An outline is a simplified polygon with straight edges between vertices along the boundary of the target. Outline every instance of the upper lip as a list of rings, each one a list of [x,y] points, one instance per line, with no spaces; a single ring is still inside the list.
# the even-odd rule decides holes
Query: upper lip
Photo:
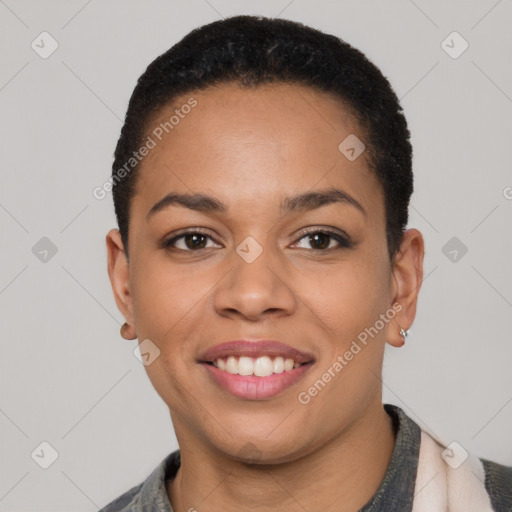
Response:
[[[200,362],[213,362],[220,358],[225,358],[229,356],[239,357],[243,356],[257,358],[263,356],[290,358],[299,363],[306,363],[314,361],[313,355],[300,351],[290,346],[280,342],[272,340],[257,340],[253,341],[247,340],[234,340],[219,344],[206,350],[199,358]]]

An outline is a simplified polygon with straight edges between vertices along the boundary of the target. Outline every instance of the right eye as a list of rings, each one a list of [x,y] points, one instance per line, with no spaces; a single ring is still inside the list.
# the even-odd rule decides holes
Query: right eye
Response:
[[[204,232],[196,230],[189,230],[171,238],[163,242],[162,247],[171,249],[172,250],[179,250],[187,252],[196,252],[205,249],[206,239],[214,240],[209,235]],[[178,247],[178,242],[181,242],[181,247]]]

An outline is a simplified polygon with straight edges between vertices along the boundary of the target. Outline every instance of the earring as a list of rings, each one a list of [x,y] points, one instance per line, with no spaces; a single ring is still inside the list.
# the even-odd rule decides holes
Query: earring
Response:
[[[409,330],[405,330],[401,328],[400,330],[400,334],[403,338],[404,342],[404,344],[409,333]]]
[[[121,327],[120,329],[120,333],[123,338],[127,340],[132,340],[137,338],[136,334],[132,335],[128,335],[127,332],[126,332],[129,327],[128,323],[125,322]]]

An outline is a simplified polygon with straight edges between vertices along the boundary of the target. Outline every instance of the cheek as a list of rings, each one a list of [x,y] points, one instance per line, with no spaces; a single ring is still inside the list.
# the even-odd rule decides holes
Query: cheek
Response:
[[[302,278],[301,285],[301,295],[304,301],[317,318],[326,329],[328,335],[337,346],[338,351],[351,342],[361,331],[375,323],[388,307],[389,290],[388,285],[389,279],[384,266],[375,261],[366,261],[362,258],[343,262],[323,269],[317,268],[311,273],[311,277]]]
[[[203,307],[216,280],[212,273],[205,271],[193,266],[174,267],[161,256],[153,257],[139,258],[145,262],[136,266],[137,271],[133,276],[131,290],[134,302],[134,312],[138,335],[152,339],[164,341],[170,338],[179,339],[176,335],[186,325],[190,326],[190,319]]]
[[[166,265],[151,264],[149,262],[143,266],[138,266],[138,271],[133,281],[132,294],[134,301],[134,312],[137,335],[140,343],[149,338],[156,348],[155,352],[159,356],[150,364],[144,367],[153,386],[164,402],[178,409],[186,407],[187,390],[183,388],[192,369],[192,360],[182,358],[183,347],[187,346],[193,328],[191,320],[201,307],[201,300],[204,300],[206,287],[199,284],[198,280],[188,276],[186,272],[170,272]]]
[[[380,379],[385,343],[387,324],[380,321],[381,315],[387,311],[389,307],[387,300],[389,296],[388,279],[385,266],[377,263],[365,264],[361,262],[346,262],[335,271],[331,271],[327,276],[316,274],[316,282],[323,285],[315,288],[315,293],[308,295],[308,305],[321,320],[325,333],[329,339],[323,343],[323,354],[315,370],[302,388],[302,399],[308,400],[307,409],[309,413],[304,420],[304,427],[313,430],[319,427],[313,418],[323,417],[322,429],[333,435],[338,431],[340,424],[348,423],[362,411],[369,401],[375,399],[380,388]],[[371,330],[378,321],[381,329]],[[337,411],[336,415],[332,414],[333,409]]]
[[[184,359],[182,352],[188,344],[198,314],[209,290],[212,285],[196,276],[192,270],[172,269],[168,262],[162,260],[160,256],[149,255],[138,259],[145,262],[135,265],[136,271],[133,276],[131,289],[133,300],[135,322],[139,344],[148,338],[157,347],[156,351],[158,355],[151,364],[145,366],[145,370],[155,390],[166,404],[178,410],[186,410],[188,393],[186,387],[193,363],[190,359]]]

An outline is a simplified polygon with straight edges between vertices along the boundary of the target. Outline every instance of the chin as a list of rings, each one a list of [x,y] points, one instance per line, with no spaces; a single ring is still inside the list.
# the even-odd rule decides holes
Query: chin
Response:
[[[235,433],[227,442],[218,443],[211,440],[213,446],[227,457],[242,462],[249,464],[270,465],[280,464],[294,461],[308,453],[311,446],[306,440],[301,441],[287,432],[284,436],[263,436],[259,437],[241,434],[238,437]],[[237,442],[233,441],[237,438]]]

